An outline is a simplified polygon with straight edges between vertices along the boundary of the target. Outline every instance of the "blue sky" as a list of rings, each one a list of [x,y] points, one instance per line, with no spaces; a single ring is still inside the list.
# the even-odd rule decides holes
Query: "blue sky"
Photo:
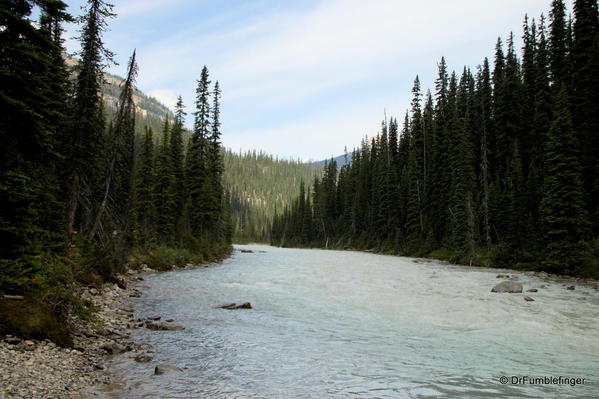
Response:
[[[223,144],[236,150],[261,149],[278,156],[305,159],[321,159],[342,153],[345,146],[350,149],[358,145],[362,137],[376,135],[386,110],[387,115],[402,118],[410,101],[410,91],[415,75],[419,75],[424,89],[432,88],[438,61],[444,55],[450,67],[460,72],[465,64],[475,69],[485,56],[492,56],[497,36],[507,37],[512,30],[519,38],[524,15],[535,16],[548,13],[550,0],[297,0],[113,0],[118,17],[110,21],[105,37],[106,47],[115,52],[118,65],[110,68],[111,72],[124,76],[128,57],[136,47],[140,69],[137,87],[172,107],[178,95],[182,95],[189,114],[193,113],[194,92],[201,68],[206,64],[213,80],[219,80],[222,90]],[[79,15],[83,0],[67,1],[72,14]],[[69,52],[78,50],[77,42],[69,39],[66,44]],[[67,37],[75,36],[75,27],[68,27]],[[192,124],[192,116],[188,114],[188,125]]]

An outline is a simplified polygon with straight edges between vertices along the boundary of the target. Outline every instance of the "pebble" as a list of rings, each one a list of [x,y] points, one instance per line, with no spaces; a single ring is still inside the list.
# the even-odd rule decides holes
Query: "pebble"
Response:
[[[82,288],[79,293],[82,299],[90,301],[98,310],[95,322],[84,322],[74,318],[69,321],[73,328],[72,332],[74,343],[73,348],[63,348],[47,340],[40,341],[11,336],[0,336],[0,399],[80,399],[98,396],[94,392],[95,386],[111,383],[111,378],[107,373],[103,364],[108,358],[107,352],[117,353],[121,351],[142,351],[142,346],[123,341],[129,337],[126,331],[133,309],[128,306],[129,296],[141,295],[140,291],[128,287],[129,283],[138,279],[136,275],[129,274],[121,277],[121,288],[114,284],[106,284],[101,288]],[[139,361],[150,361],[152,356],[141,353]],[[151,271],[145,267],[143,271]]]

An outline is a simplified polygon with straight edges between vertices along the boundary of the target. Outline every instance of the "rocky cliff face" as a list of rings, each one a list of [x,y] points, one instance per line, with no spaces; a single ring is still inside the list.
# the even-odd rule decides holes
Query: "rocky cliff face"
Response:
[[[166,114],[171,120],[173,115],[171,110],[160,102],[155,98],[147,95],[140,90],[136,90],[134,96],[134,101],[136,106],[137,118],[137,130],[141,131],[145,125],[152,127],[155,131],[159,131],[162,127]],[[107,113],[110,115],[116,108],[118,104],[118,99],[120,92],[120,87],[123,83],[124,79],[116,75],[105,73],[105,82],[101,89],[102,91],[104,102],[107,107]],[[75,75],[75,69],[77,65],[77,60],[66,56],[66,64],[73,69],[73,78]]]

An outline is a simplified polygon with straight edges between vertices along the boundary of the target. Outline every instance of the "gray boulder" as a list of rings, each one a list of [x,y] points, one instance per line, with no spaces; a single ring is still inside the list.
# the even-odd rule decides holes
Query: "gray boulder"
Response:
[[[100,345],[100,349],[104,350],[107,353],[112,355],[113,354],[119,354],[127,351],[128,349],[127,347],[114,343],[108,343],[101,346]]]
[[[503,281],[492,288],[491,292],[500,293],[522,293],[523,289],[523,288],[522,284],[514,281]]]
[[[157,365],[155,368],[154,373],[155,375],[159,375],[166,374],[172,372],[180,372],[183,370],[180,368],[175,366],[162,364],[164,365]]]
[[[183,326],[178,324],[172,323],[164,323],[151,321],[147,321],[149,322],[146,322],[146,328],[156,331],[168,331],[183,330],[186,328]]]
[[[227,309],[227,310],[244,309],[252,309],[252,306],[250,302],[245,302],[238,305],[235,303],[229,303],[224,305],[218,306],[218,308]]]
[[[524,296],[524,300],[528,302],[531,302],[535,300],[529,296]]]

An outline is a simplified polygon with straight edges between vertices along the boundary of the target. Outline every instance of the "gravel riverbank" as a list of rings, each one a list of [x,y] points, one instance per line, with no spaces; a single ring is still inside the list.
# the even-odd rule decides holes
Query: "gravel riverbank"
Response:
[[[96,307],[95,321],[91,322],[72,321],[74,346],[70,348],[60,347],[49,341],[23,340],[17,337],[5,336],[0,341],[0,399],[53,399],[74,398],[79,399],[96,397],[89,387],[111,383],[111,378],[104,370],[104,364],[110,355],[129,351],[128,356],[137,356],[153,350],[129,341],[128,329],[144,326],[143,321],[134,319],[133,309],[127,306],[128,299],[142,294],[132,286],[135,281],[142,279],[136,271],[129,271],[126,275],[119,276],[119,284],[106,283],[101,289],[87,288],[80,293],[82,297],[91,301]],[[147,272],[151,270],[145,268],[140,272]]]

